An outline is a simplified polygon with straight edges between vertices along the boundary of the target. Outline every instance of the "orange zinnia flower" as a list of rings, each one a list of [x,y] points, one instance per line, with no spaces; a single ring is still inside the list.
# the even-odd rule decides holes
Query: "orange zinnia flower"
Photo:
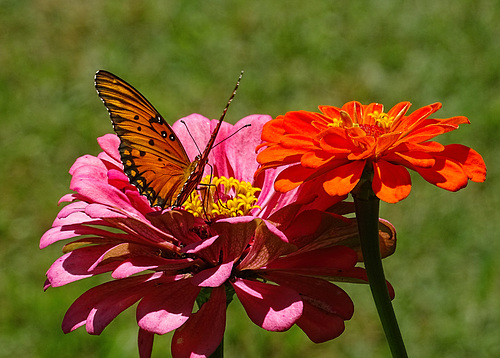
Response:
[[[470,123],[466,117],[460,116],[443,119],[427,118],[441,108],[441,103],[431,104],[406,115],[411,104],[407,102],[400,102],[386,113],[382,105],[377,103],[366,105],[353,101],[347,103],[341,108],[330,106],[319,106],[321,113],[302,111],[289,112],[270,121],[264,126],[262,134],[263,144],[256,149],[267,147],[258,154],[257,160],[261,165],[255,176],[265,169],[288,165],[279,175],[275,182],[275,190],[282,192],[286,192],[311,179],[320,178],[324,189],[329,195],[346,195],[355,187],[366,166],[373,171],[372,187],[377,197],[386,202],[395,203],[407,197],[411,189],[411,178],[406,168],[416,171],[427,181],[446,190],[456,191],[466,186],[469,180],[480,182],[485,181],[486,171],[485,164],[480,154],[468,147],[458,144],[445,145],[429,140],[438,135],[457,129],[460,124]]]

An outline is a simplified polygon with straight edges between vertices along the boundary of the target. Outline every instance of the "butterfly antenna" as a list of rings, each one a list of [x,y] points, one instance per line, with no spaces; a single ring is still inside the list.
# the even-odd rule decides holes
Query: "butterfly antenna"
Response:
[[[195,145],[197,149],[199,154],[201,155],[201,151],[196,142],[194,138],[190,132],[188,127],[185,121],[183,120],[179,121],[184,125],[187,131],[187,132]]]
[[[213,148],[214,148],[226,140],[230,138],[236,134],[241,130],[247,127],[250,127],[251,125],[252,124],[247,124],[239,128],[227,137],[223,139],[214,145]]]
[[[242,70],[237,81],[232,93],[226,105],[220,118],[220,121],[223,121],[222,120],[225,116],[230,104],[235,96],[238,89],[239,85],[244,73],[244,71]]]

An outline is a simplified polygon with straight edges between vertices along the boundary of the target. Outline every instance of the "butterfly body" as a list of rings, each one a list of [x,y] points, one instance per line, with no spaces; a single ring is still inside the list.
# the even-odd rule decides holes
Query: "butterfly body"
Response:
[[[186,201],[192,191],[197,188],[203,176],[204,169],[208,161],[208,156],[213,146],[229,104],[234,96],[239,80],[232,95],[209,140],[204,151],[191,162],[177,135],[160,114],[146,98],[132,86],[123,80],[109,72],[101,70],[95,74],[95,86],[99,96],[108,110],[114,129],[120,140],[119,150],[125,173],[128,177],[131,184],[137,187],[140,193],[146,196],[152,206],[158,206],[163,209],[167,207],[179,207]]]

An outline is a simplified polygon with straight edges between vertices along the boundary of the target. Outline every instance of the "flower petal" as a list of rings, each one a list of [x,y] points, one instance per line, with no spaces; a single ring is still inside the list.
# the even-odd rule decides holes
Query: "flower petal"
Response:
[[[238,279],[231,283],[238,297],[249,317],[255,324],[269,331],[284,331],[290,328],[302,314],[303,304],[299,294],[294,290],[285,287],[268,284],[256,281],[252,281],[243,279]]]
[[[180,358],[188,358],[208,357],[216,350],[223,338],[226,320],[226,296],[224,287],[213,288],[210,298],[196,313],[192,314],[188,321],[182,326],[175,331],[172,340],[171,352],[173,357]]]
[[[356,185],[360,178],[365,165],[365,160],[359,160],[357,161],[353,161],[337,167],[326,174],[324,180],[323,187],[328,194],[332,196],[340,196],[348,194]]]
[[[159,334],[164,334],[173,330],[184,324],[191,315],[195,300],[200,291],[199,287],[195,286],[188,280],[181,280],[172,283],[160,282],[152,286],[136,308],[137,320],[138,324],[142,329]]]
[[[63,320],[62,327],[63,331],[67,333],[85,324],[86,324],[88,333],[97,335],[121,312],[139,300],[145,293],[150,285],[146,282],[154,275],[142,275],[121,280],[108,282],[95,287],[87,291],[76,300],[70,307],[66,313]]]
[[[486,168],[485,163],[481,155],[473,149],[463,145],[457,144],[446,145],[444,151],[439,154],[443,156],[452,158],[462,165],[462,169],[464,169],[469,179],[475,182],[483,182],[486,178]]]
[[[344,331],[344,320],[348,320],[352,317],[354,310],[354,306],[349,296],[339,287],[325,280],[297,275],[292,275],[279,272],[273,272],[266,276],[267,277],[280,285],[292,288],[300,294],[304,303],[304,308],[303,313],[297,324],[308,336],[314,343],[321,343],[339,336]]]
[[[407,197],[411,190],[411,178],[406,168],[399,165],[392,164],[384,160],[373,162],[374,175],[372,187],[377,197],[382,200],[389,203],[395,203]]]

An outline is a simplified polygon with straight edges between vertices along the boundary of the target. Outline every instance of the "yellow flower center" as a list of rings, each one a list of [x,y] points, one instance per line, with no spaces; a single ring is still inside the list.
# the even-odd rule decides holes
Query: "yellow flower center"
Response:
[[[256,203],[258,199],[255,194],[261,190],[252,186],[249,182],[241,181],[234,178],[227,178],[223,176],[219,178],[208,175],[201,180],[199,187],[202,189],[193,192],[184,204],[184,208],[196,217],[205,217],[209,220],[218,216],[232,217],[248,215],[251,210],[259,207]]]
[[[343,121],[339,118],[331,118],[332,122],[328,123],[327,122],[327,127],[333,127],[337,128],[339,127],[343,127],[344,125]]]
[[[373,113],[369,113],[368,116],[373,118],[375,125],[376,125],[384,130],[386,130],[390,129],[394,121],[394,117],[389,117],[387,113],[375,111]]]

